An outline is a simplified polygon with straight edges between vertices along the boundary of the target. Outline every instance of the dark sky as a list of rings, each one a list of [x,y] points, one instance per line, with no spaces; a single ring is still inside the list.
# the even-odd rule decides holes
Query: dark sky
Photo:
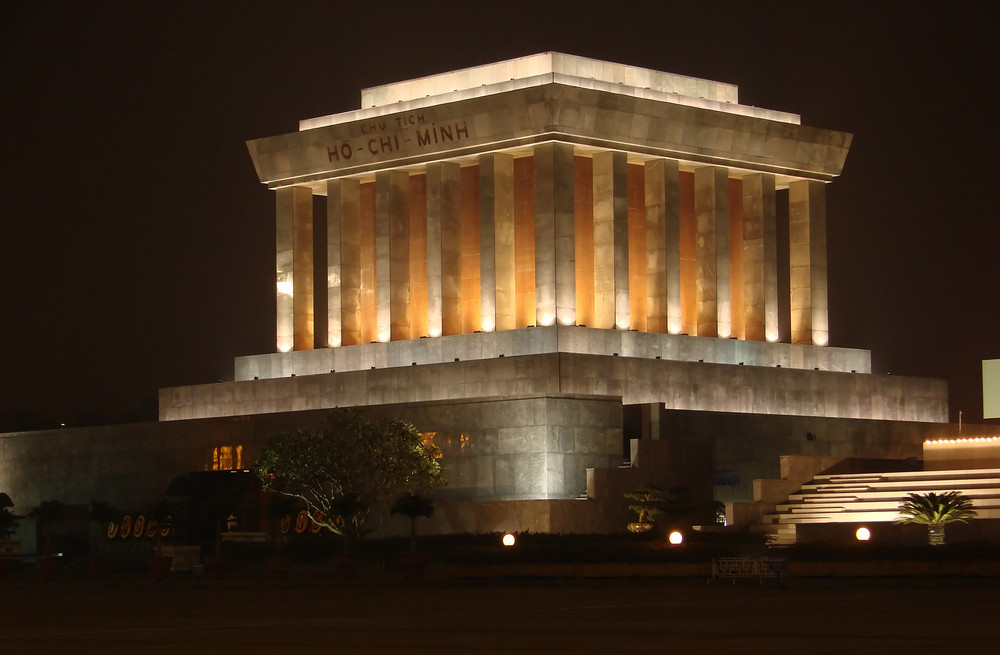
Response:
[[[10,2],[0,8],[0,273],[0,416],[26,411],[72,423],[84,412],[112,419],[153,404],[159,387],[232,379],[233,356],[273,351],[273,196],[257,181],[244,140],[295,131],[299,119],[359,108],[361,88],[551,50],[739,84],[742,103],[801,114],[803,123],[855,134],[843,175],[828,187],[829,274],[832,344],[872,350],[874,372],[944,378],[950,384],[952,420],[981,421],[981,359],[1000,358],[997,187],[993,162],[998,147],[996,15],[987,13],[991,3],[855,2],[613,2],[591,10],[585,4],[538,1],[528,3],[214,2]]]

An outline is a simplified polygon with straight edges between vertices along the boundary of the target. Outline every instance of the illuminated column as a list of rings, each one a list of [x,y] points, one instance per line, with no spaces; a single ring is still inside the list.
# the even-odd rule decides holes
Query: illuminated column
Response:
[[[535,290],[535,220],[534,197],[534,159],[530,156],[523,156],[514,159],[514,203],[516,306],[516,328],[522,328],[537,325]]]
[[[642,164],[627,164],[628,237],[629,285],[629,328],[644,332],[648,332],[647,287],[647,229],[645,215],[645,172]]]
[[[452,161],[427,165],[427,247],[428,293],[428,336],[454,335],[462,333],[461,296],[461,233],[459,196],[460,190],[460,166]]]
[[[775,180],[772,174],[754,174],[743,177],[742,186],[744,222],[743,227],[743,256],[745,322],[746,340],[773,341],[778,340],[776,218]]]
[[[789,186],[789,241],[791,332],[792,343],[822,345],[829,343],[827,285],[825,186],[823,182],[809,181],[792,181]]]
[[[312,193],[309,187],[287,187],[276,190],[276,263],[277,297],[276,345],[279,352],[313,349],[313,276]]]
[[[515,329],[516,325],[516,289],[514,247],[513,156],[501,153],[491,153],[480,156],[479,161],[481,300],[482,331]]]
[[[414,173],[409,176],[408,206],[409,266],[409,338],[414,339],[429,335],[428,320],[427,223],[427,177],[425,173]]]
[[[406,171],[381,171],[376,173],[375,186],[376,240],[377,341],[405,340],[410,338],[409,308],[409,226],[408,203],[409,177]]]
[[[376,262],[376,240],[375,181],[371,180],[360,184],[360,223],[355,234],[357,239],[360,262],[360,292],[359,296],[360,312],[359,326],[360,330],[360,344],[376,343],[378,330]],[[348,236],[343,235],[344,241]]]
[[[727,169],[722,167],[703,167],[695,170],[696,256],[697,318],[698,336],[729,338],[731,332],[730,278],[729,273],[729,197]]]
[[[645,163],[645,182],[647,265],[647,303],[648,321],[647,330],[651,332],[678,334],[682,332],[681,312],[679,190],[679,170],[677,160],[655,159]]]
[[[629,329],[628,207],[627,196],[627,160],[624,152],[602,151],[593,156],[594,269],[595,327],[607,329],[614,328]]]
[[[328,346],[352,345],[360,343],[360,291],[361,283],[360,238],[360,186],[358,180],[348,179],[328,180],[327,187],[327,246],[328,342]]]
[[[544,143],[534,147],[534,196],[536,324],[540,326],[556,324],[573,325],[576,321],[575,243],[574,212],[574,150],[572,145],[561,143]]]

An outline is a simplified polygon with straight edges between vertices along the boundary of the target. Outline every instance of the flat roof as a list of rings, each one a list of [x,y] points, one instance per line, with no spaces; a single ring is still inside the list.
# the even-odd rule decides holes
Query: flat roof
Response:
[[[361,92],[361,109],[302,120],[299,124],[300,131],[375,117],[387,114],[551,83],[586,88],[799,125],[800,117],[796,114],[752,107],[738,104],[738,85],[554,52],[547,52],[368,88]]]

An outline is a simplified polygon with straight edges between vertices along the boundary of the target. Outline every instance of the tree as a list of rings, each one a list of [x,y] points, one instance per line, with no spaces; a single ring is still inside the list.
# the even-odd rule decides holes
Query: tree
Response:
[[[55,500],[42,501],[42,502],[30,512],[30,517],[35,518],[41,527],[45,543],[45,557],[51,557],[51,527],[53,523],[57,523],[65,519],[65,507],[62,502]]]
[[[434,509],[433,500],[419,495],[406,492],[397,499],[391,508],[391,514],[403,514],[409,517],[411,521],[411,552],[416,553],[417,549],[416,528],[416,519],[420,517],[430,518],[434,513]]]
[[[349,552],[351,542],[379,526],[383,520],[386,501],[405,490],[430,490],[443,484],[438,451],[433,445],[425,444],[415,427],[399,419],[367,420],[354,411],[341,411],[331,415],[323,426],[316,430],[293,430],[284,432],[271,439],[255,462],[254,471],[266,489],[302,500],[311,519],[343,537],[345,552]]]
[[[913,493],[907,495],[906,499],[898,506],[899,517],[895,523],[910,524],[927,524],[929,544],[933,546],[943,545],[945,541],[945,525],[954,522],[965,522],[977,516],[971,499],[957,490],[938,494],[931,492],[921,495]]]
[[[26,517],[15,514],[8,508],[13,507],[13,503],[9,496],[5,493],[0,492],[0,539],[9,539],[11,535],[15,532],[21,519]]]
[[[690,495],[686,488],[679,486],[671,487],[666,493],[658,486],[651,484],[645,484],[623,495],[627,500],[632,501],[627,507],[637,514],[637,521],[628,524],[627,529],[632,532],[643,533],[651,530],[658,516],[665,515],[674,518],[687,514],[692,510]]]

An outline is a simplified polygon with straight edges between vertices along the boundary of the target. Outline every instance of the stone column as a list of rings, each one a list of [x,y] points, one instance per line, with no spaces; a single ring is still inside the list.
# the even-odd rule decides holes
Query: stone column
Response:
[[[276,345],[279,352],[313,349],[314,345],[313,339],[314,319],[312,193],[309,187],[287,187],[276,190],[276,263],[277,297]]]
[[[607,329],[629,329],[630,323],[628,245],[627,160],[625,152],[603,151],[593,155],[594,261],[595,327]]]
[[[727,338],[731,335],[731,314],[729,260],[729,209],[728,170],[722,167],[703,167],[695,170],[696,255],[697,319],[698,336],[720,337]]]
[[[333,347],[360,344],[360,293],[361,283],[360,238],[360,186],[358,180],[350,179],[328,180],[327,187],[327,251],[328,345]]]
[[[682,332],[681,312],[679,190],[679,169],[677,160],[654,159],[645,163],[645,182],[647,265],[647,330],[651,332],[677,334]]]
[[[773,174],[752,174],[742,178],[744,224],[743,222],[743,265],[745,320],[745,339],[750,340],[775,342],[779,337],[777,297],[777,262],[775,180]]]
[[[452,161],[428,164],[427,171],[427,260],[428,282],[428,336],[454,335],[462,333],[461,296],[461,232],[459,196],[460,190],[460,166]]]
[[[482,331],[515,329],[516,325],[516,288],[514,246],[513,156],[502,153],[489,153],[479,157],[480,233],[481,298]]]
[[[827,279],[825,185],[821,181],[792,181],[789,186],[789,244],[791,333],[792,343],[803,344],[827,345],[829,341]]]
[[[575,244],[574,211],[574,147],[569,144],[550,142],[534,146],[535,271],[536,324],[540,326],[556,324],[573,325],[576,321]]]
[[[376,173],[375,186],[376,240],[377,341],[405,340],[410,338],[409,306],[409,226],[408,203],[409,177],[406,171],[381,171]]]

